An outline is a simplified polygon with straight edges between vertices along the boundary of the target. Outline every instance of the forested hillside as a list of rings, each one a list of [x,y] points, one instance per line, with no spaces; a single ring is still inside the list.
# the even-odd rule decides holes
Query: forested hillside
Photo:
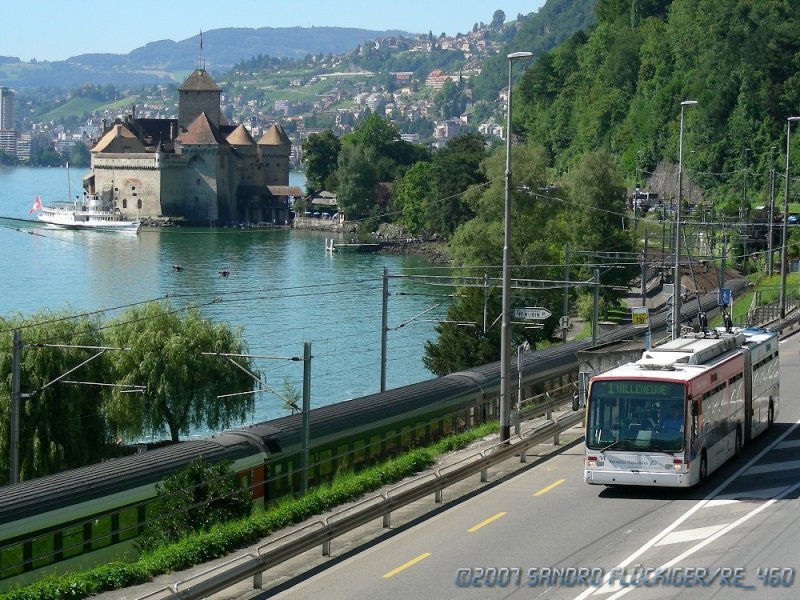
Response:
[[[764,199],[771,155],[778,165],[785,161],[786,117],[800,113],[800,3],[777,0],[672,0],[598,0],[596,26],[589,35],[577,34],[554,51],[542,55],[522,78],[514,123],[524,138],[543,143],[553,158],[556,171],[566,171],[582,153],[603,148],[612,152],[630,186],[638,169],[652,173],[662,159],[677,163],[680,102],[687,99],[699,101],[685,115],[684,168],[707,199],[734,211],[739,208],[747,175],[752,202]]]

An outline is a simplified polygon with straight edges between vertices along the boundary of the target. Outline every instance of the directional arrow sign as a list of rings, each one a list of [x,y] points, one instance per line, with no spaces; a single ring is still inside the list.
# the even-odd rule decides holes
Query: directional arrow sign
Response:
[[[525,320],[545,320],[553,314],[548,309],[541,307],[527,307],[523,308],[513,308],[513,318]]]

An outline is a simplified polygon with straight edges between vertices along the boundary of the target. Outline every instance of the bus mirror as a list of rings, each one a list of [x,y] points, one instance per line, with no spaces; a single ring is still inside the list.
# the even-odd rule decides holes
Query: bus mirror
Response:
[[[691,415],[696,417],[699,413],[699,408],[697,400],[693,400],[691,403]]]
[[[572,399],[572,410],[577,412],[580,408],[580,397],[578,392],[575,392]]]

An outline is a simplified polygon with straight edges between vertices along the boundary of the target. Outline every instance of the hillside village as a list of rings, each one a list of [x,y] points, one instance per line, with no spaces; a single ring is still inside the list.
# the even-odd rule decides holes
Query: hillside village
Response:
[[[471,78],[479,75],[487,59],[501,52],[507,35],[499,36],[489,27],[476,25],[474,31],[454,36],[425,34],[410,38],[395,36],[377,39],[363,44],[344,55],[311,55],[303,62],[279,63],[277,68],[242,69],[255,61],[245,63],[226,74],[218,75],[223,115],[230,125],[243,124],[256,139],[278,122],[283,126],[292,144],[292,164],[300,166],[302,140],[309,135],[330,128],[338,135],[348,133],[358,119],[368,112],[381,114],[397,125],[406,141],[438,147],[467,130],[478,131],[490,138],[503,138],[502,122],[507,90],[503,88],[492,102],[484,103],[478,112],[465,83]],[[36,120],[34,101],[18,93],[16,142],[13,147],[8,140],[0,148],[24,164],[30,160],[32,146],[36,152],[48,138],[60,157],[69,160],[77,143],[91,148],[103,130],[103,122],[108,123],[134,113],[140,118],[161,119],[177,115],[175,88],[170,85],[155,85],[138,92],[131,92],[125,97],[133,102],[112,102],[75,123],[75,119]],[[392,71],[386,73],[353,67],[371,60],[404,54],[427,57],[427,62],[459,65],[454,69],[434,68],[424,71]],[[75,93],[69,92],[60,97],[60,104],[67,106]],[[518,27],[514,21],[504,27]],[[197,63],[204,64],[202,54]]]

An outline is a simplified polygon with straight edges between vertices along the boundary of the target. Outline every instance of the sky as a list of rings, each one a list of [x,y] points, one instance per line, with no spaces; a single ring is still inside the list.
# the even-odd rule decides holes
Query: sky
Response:
[[[398,29],[414,33],[454,34],[470,32],[476,22],[490,23],[496,10],[503,10],[507,21],[515,20],[517,15],[536,12],[546,0],[309,0],[282,2],[271,0],[235,0],[229,4],[218,0],[139,0],[123,3],[106,0],[31,0],[4,2],[3,11],[5,25],[0,39],[0,56],[17,57],[26,62],[32,59],[55,61],[86,53],[112,53],[125,54],[149,42],[167,39],[179,41],[195,36],[200,32],[226,27],[295,27],[330,26],[380,30]]]

